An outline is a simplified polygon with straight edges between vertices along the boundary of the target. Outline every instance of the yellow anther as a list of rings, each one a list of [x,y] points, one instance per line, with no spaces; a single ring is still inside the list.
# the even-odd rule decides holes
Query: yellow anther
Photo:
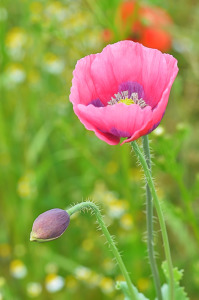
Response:
[[[126,98],[125,99],[121,99],[121,100],[117,102],[119,103],[123,103],[127,105],[135,104],[135,103],[132,99]]]

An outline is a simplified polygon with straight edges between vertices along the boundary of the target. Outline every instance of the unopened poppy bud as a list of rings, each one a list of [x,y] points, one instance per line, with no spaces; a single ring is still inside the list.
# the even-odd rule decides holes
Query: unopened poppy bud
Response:
[[[39,215],[35,220],[33,224],[32,231],[30,235],[30,241],[34,241],[43,242],[50,241],[58,238],[64,233],[68,226],[70,221],[70,217],[68,213],[64,210],[56,208],[47,211]]]

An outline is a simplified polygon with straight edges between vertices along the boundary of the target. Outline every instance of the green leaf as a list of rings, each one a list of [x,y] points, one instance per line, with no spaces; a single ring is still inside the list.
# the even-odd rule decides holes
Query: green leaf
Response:
[[[175,285],[174,298],[176,300],[189,300],[185,291],[184,288],[179,285],[179,282],[182,278],[183,274],[183,270],[179,270],[175,267],[174,269],[173,267]],[[169,297],[169,288],[168,284],[164,284],[161,289],[162,290],[163,300],[170,300]],[[169,278],[168,265],[166,261],[162,263],[162,268],[164,273],[167,280],[169,280]],[[157,299],[158,298],[154,299],[157,300]]]
[[[175,295],[174,299],[177,300],[189,300],[189,298],[187,296],[186,292],[184,291],[184,287],[180,287],[178,283],[175,287]],[[163,300],[169,300],[169,288],[168,284],[164,284],[161,289],[162,290]],[[157,300],[157,298],[155,299]]]
[[[123,294],[125,295],[125,299],[123,300],[131,300],[131,298],[128,291],[128,287],[126,282],[117,282],[116,284],[116,288],[122,290]],[[132,284],[136,297],[136,300],[150,300],[143,295],[143,294],[138,292],[137,288]],[[184,300],[183,298],[182,300]]]
[[[173,268],[174,275],[174,279],[177,284],[181,279],[182,279],[184,270],[179,270],[175,267],[176,268]],[[162,268],[166,278],[169,279],[169,276],[168,265],[166,261],[165,260],[162,264]]]

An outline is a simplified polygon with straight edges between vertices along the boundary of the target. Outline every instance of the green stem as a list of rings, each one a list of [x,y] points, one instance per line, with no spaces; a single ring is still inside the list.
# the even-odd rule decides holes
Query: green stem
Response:
[[[169,300],[174,300],[174,281],[173,268],[170,250],[166,226],[165,222],[161,208],[156,192],[152,177],[149,169],[146,162],[145,158],[136,142],[135,141],[131,143],[134,150],[143,168],[146,178],[148,184],[154,201],[154,203],[159,221],[162,233],[163,242],[164,246],[165,254],[168,266],[169,276]]]
[[[153,237],[153,200],[148,183],[146,185],[146,209],[147,215],[146,213],[147,223],[147,244],[148,248],[149,260],[153,277],[158,300],[162,300],[161,284],[160,281],[159,274],[155,258],[153,242],[154,238]],[[151,161],[149,145],[148,137],[146,134],[142,139],[145,158],[148,168],[151,173]]]
[[[130,277],[127,271],[123,261],[119,252],[107,228],[103,220],[103,218],[98,207],[92,202],[86,201],[88,202],[83,202],[76,205],[68,209],[67,208],[67,212],[70,216],[76,212],[86,209],[92,209],[92,210],[95,214],[100,227],[102,231],[108,242],[110,249],[111,249],[120,269],[126,281],[131,299],[136,300],[136,296],[132,285]]]

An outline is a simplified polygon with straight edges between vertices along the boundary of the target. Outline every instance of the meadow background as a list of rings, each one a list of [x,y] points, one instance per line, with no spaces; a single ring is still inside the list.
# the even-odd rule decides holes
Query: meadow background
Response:
[[[85,129],[73,112],[69,97],[73,70],[77,60],[88,54],[100,52],[107,42],[103,29],[114,29],[115,34],[111,42],[126,38],[121,33],[118,20],[118,10],[119,0],[65,0],[59,1],[1,0],[0,5],[1,44],[0,107],[0,300],[42,299],[43,300],[82,299],[123,300],[121,292],[114,289],[115,282],[122,278],[103,237],[97,229],[95,217],[88,213],[74,216],[67,231],[60,239],[46,244],[30,243],[29,237],[33,221],[40,213],[52,208],[65,208],[82,200],[91,199],[100,205],[110,231],[115,237],[132,280],[144,294],[153,300],[155,294],[148,262],[145,239],[146,227],[144,205],[145,200],[143,175],[136,163],[136,158],[129,145],[110,146]],[[167,110],[160,127],[149,135],[153,154],[153,172],[167,223],[174,265],[185,270],[182,282],[192,300],[199,300],[199,203],[199,54],[199,2],[194,0],[169,1],[151,0],[144,3],[161,7],[166,10],[173,20],[173,24],[169,29],[173,41],[170,53],[178,59],[179,73],[173,86]],[[159,266],[164,257],[159,227],[156,222],[156,246],[159,252],[158,259]]]

